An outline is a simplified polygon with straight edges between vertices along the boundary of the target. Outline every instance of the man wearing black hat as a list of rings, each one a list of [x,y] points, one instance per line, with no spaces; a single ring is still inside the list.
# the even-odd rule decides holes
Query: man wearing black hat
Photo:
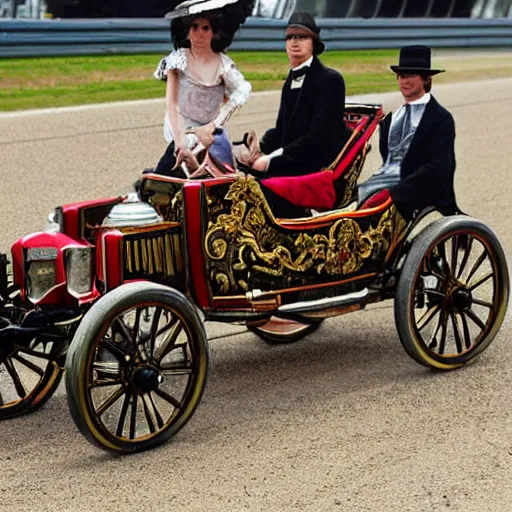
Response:
[[[391,70],[396,74],[400,91],[406,103],[391,116],[387,116],[381,124],[380,135],[380,149],[384,164],[371,178],[358,187],[359,203],[366,207],[372,206],[372,199],[368,200],[375,193],[381,191],[380,195],[389,193],[401,214],[407,219],[412,218],[416,212],[433,205],[444,215],[456,214],[458,210],[455,198],[454,187],[455,157],[454,149],[455,137],[455,124],[452,116],[430,93],[433,76],[443,71],[431,68],[431,49],[424,46],[407,46],[400,51],[399,66],[391,66]]]
[[[266,178],[281,176],[303,175],[318,171],[333,162],[348,139],[349,133],[344,122],[345,96],[345,86],[343,78],[338,72],[322,65],[318,57],[326,48],[320,37],[320,30],[309,13],[294,13],[290,19],[286,32],[286,48],[291,70],[282,90],[281,101],[276,126],[265,133],[261,141],[260,147],[264,155],[251,164],[253,168],[264,173]]]

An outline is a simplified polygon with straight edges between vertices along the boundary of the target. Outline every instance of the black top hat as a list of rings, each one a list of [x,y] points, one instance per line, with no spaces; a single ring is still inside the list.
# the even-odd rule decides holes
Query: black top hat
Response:
[[[424,46],[406,46],[400,50],[399,62],[399,66],[390,66],[391,70],[396,73],[404,72],[405,73],[413,73],[433,75],[443,72],[445,70],[431,69],[431,48]]]
[[[310,33],[314,41],[314,51],[315,55],[321,54],[325,49],[325,44],[321,41],[320,36],[320,29],[317,25],[312,15],[308,13],[304,12],[296,12],[290,17],[287,28],[299,28],[306,29]]]

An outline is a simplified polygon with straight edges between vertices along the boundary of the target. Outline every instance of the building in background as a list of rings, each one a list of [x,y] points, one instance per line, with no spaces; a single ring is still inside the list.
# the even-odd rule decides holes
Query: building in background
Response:
[[[316,16],[339,18],[402,18],[413,17],[417,18],[464,17],[487,18],[512,17],[512,0],[257,0],[254,12],[254,16],[287,19],[294,9],[311,12]],[[66,18],[161,17],[183,0],[0,0],[0,17],[37,18],[45,16]]]

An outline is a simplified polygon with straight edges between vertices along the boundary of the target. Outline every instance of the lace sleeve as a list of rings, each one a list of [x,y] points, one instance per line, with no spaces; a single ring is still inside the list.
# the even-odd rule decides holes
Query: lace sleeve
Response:
[[[222,56],[224,71],[222,76],[226,89],[226,95],[227,101],[221,108],[220,113],[214,121],[216,127],[221,127],[225,125],[235,110],[246,103],[252,90],[252,86],[244,77],[230,58],[223,54]]]
[[[177,50],[172,52],[166,57],[161,60],[154,73],[155,79],[162,80],[166,80],[169,69],[170,70],[176,69],[182,71],[186,70],[187,64],[187,58],[184,50],[185,49],[181,48]]]

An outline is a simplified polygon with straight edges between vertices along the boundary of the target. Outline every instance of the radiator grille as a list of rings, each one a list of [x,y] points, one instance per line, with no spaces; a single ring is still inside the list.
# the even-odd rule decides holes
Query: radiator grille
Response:
[[[175,230],[168,230],[148,233],[142,233],[124,236],[123,243],[124,274],[125,280],[143,277],[154,280],[161,280],[175,282],[183,282],[184,259],[180,233]]]

